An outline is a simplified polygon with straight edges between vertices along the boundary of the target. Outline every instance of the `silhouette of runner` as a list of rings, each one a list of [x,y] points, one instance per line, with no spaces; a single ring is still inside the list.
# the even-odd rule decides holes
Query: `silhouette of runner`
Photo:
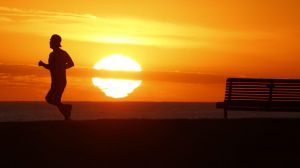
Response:
[[[45,63],[41,61],[39,61],[38,65],[50,70],[51,76],[51,87],[48,93],[45,98],[48,103],[57,106],[59,110],[62,114],[64,116],[65,120],[70,120],[71,115],[72,105],[68,104],[62,104],[61,102],[61,98],[64,90],[67,83],[66,76],[66,69],[68,69],[74,66],[74,64],[71,58],[66,51],[65,51],[60,48],[61,46],[61,40],[62,40],[60,36],[56,34],[53,34],[50,40],[50,48],[54,50],[49,55],[48,64]]]

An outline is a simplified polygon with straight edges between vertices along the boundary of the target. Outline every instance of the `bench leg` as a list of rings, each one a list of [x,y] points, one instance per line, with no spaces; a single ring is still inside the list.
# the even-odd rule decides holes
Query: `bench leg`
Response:
[[[224,108],[224,119],[228,119],[228,112],[227,108]]]

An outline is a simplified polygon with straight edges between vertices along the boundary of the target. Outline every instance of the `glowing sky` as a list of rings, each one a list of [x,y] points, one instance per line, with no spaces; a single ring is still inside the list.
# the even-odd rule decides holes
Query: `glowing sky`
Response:
[[[70,76],[69,89],[75,92],[65,94],[65,99],[72,100],[82,100],[80,96],[83,92],[87,94],[86,99],[94,101],[106,100],[105,96],[95,90],[89,81],[89,76],[81,73],[83,68],[90,68],[98,61],[106,56],[119,53],[130,57],[140,63],[143,68],[145,74],[142,79],[150,79],[130,97],[125,100],[136,100],[147,101],[151,100],[164,101],[216,101],[223,98],[224,88],[224,80],[228,77],[269,77],[300,78],[300,49],[299,45],[300,29],[300,2],[295,0],[280,1],[276,0],[254,0],[250,1],[230,0],[226,1],[216,0],[207,1],[201,0],[193,0],[189,1],[181,0],[146,0],[142,1],[134,0],[111,1],[93,0],[87,1],[79,0],[75,2],[70,0],[54,0],[49,3],[34,0],[18,1],[0,1],[0,32],[1,38],[0,63],[0,92],[5,93],[12,89],[21,94],[12,94],[8,97],[1,93],[0,100],[42,100],[48,86],[48,81],[47,73],[33,67],[41,59],[46,61],[50,51],[49,46],[49,39],[52,34],[57,33],[63,37],[63,49],[67,50],[74,60],[77,68],[72,71]],[[157,90],[164,90],[161,94],[157,95]],[[31,90],[33,94],[27,94]]]

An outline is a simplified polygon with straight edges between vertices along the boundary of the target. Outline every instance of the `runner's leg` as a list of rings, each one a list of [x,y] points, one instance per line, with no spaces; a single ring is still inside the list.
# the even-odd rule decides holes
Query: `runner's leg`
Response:
[[[55,94],[55,99],[57,103],[57,106],[59,110],[63,115],[65,118],[65,120],[69,120],[71,115],[72,106],[67,104],[62,104],[61,102],[61,98],[65,88],[66,84],[62,84],[64,85],[59,86],[56,93]]]

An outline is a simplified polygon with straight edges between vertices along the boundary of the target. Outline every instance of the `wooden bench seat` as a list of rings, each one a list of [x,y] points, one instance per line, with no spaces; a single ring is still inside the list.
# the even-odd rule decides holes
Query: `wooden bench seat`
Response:
[[[224,102],[217,102],[217,108],[224,108],[224,118],[228,117],[227,110],[252,111],[283,111],[300,112],[300,80],[294,79],[264,79],[242,78],[228,78],[226,84],[226,89]]]

